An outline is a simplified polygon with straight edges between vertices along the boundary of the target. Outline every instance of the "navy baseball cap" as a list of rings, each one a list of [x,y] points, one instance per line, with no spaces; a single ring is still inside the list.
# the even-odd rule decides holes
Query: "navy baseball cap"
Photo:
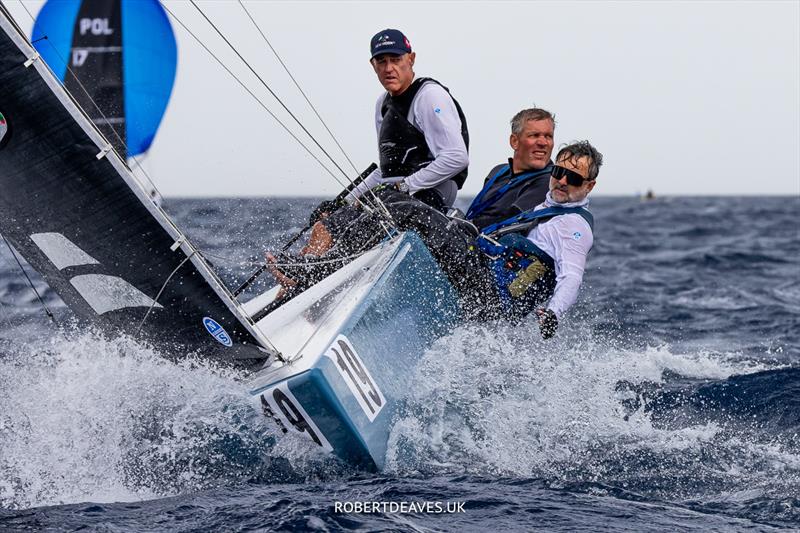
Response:
[[[400,31],[395,29],[386,29],[374,35],[371,41],[371,59],[381,54],[389,54],[402,55],[412,52],[411,44],[404,34]]]

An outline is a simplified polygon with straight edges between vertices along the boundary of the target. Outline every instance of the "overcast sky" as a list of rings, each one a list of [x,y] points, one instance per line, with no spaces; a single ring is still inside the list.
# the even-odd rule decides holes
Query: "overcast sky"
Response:
[[[633,195],[651,189],[657,194],[800,194],[800,2],[377,2],[274,2],[251,0],[244,2],[359,169],[378,159],[373,118],[375,100],[382,90],[368,62],[370,36],[390,26],[405,31],[417,53],[416,75],[434,77],[450,88],[466,112],[471,136],[470,175],[462,195],[476,194],[489,168],[509,157],[509,120],[517,110],[534,105],[552,110],[557,116],[556,146],[586,137],[606,156],[595,195]],[[333,195],[341,188],[173,19],[179,52],[178,76],[170,105],[145,165],[161,192],[168,196]],[[235,0],[198,3],[335,158],[352,171]],[[282,119],[286,115],[187,1],[165,2]],[[17,2],[5,2],[25,29],[33,25]],[[25,0],[25,4],[35,15],[43,2]]]

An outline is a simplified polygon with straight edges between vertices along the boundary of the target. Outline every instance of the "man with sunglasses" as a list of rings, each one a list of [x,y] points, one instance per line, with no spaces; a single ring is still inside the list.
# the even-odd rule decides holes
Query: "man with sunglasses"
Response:
[[[518,320],[535,310],[543,338],[555,335],[559,320],[576,300],[583,275],[587,255],[593,244],[593,217],[586,208],[588,195],[594,187],[603,156],[586,140],[567,145],[559,151],[549,179],[549,190],[543,202],[534,208],[483,228],[479,234],[474,225],[456,223],[439,211],[420,202],[402,198],[397,190],[386,205],[398,229],[416,231],[462,298],[465,317],[469,319],[501,319]],[[313,261],[298,267],[285,268],[275,276],[297,291],[322,279],[347,261],[349,255],[364,249],[369,245],[362,242],[359,248],[340,248],[323,256],[324,261]],[[343,257],[342,263],[337,264],[336,257]]]
[[[479,306],[495,314],[518,318],[526,315],[535,309],[543,337],[548,338],[555,334],[559,319],[575,303],[582,280],[587,256],[593,244],[593,217],[586,208],[589,194],[594,188],[604,157],[587,141],[580,141],[560,149],[550,176],[549,191],[543,203],[531,210],[484,228],[475,242],[487,259],[486,263],[497,290],[495,299],[485,299]],[[473,293],[469,296],[474,300],[481,296]],[[545,300],[549,300],[546,307],[540,307]]]

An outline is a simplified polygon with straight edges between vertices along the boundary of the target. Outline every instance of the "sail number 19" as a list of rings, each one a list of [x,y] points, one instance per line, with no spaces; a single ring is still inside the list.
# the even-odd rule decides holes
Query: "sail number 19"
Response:
[[[345,335],[340,335],[324,354],[334,361],[349,388],[371,423],[376,418],[386,403],[385,398],[373,377]]]

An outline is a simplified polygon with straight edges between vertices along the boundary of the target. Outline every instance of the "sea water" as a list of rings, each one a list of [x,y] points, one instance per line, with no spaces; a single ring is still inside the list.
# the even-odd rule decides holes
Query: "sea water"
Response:
[[[191,357],[177,364],[126,337],[108,338],[75,325],[67,309],[39,277],[25,266],[56,322],[50,321],[7,248],[0,256],[0,530],[179,531],[339,530],[382,531],[675,531],[766,531],[800,527],[800,198],[667,198],[651,200],[599,197],[590,204],[598,224],[581,295],[553,340],[542,341],[534,321],[462,325],[427,350],[392,427],[386,468],[378,473],[358,472],[293,435],[284,436],[250,404],[239,374]],[[275,199],[167,199],[165,207],[232,287],[246,278],[262,260],[264,250],[275,249],[302,226],[315,200]],[[265,290],[272,282],[266,275],[252,291]]]

